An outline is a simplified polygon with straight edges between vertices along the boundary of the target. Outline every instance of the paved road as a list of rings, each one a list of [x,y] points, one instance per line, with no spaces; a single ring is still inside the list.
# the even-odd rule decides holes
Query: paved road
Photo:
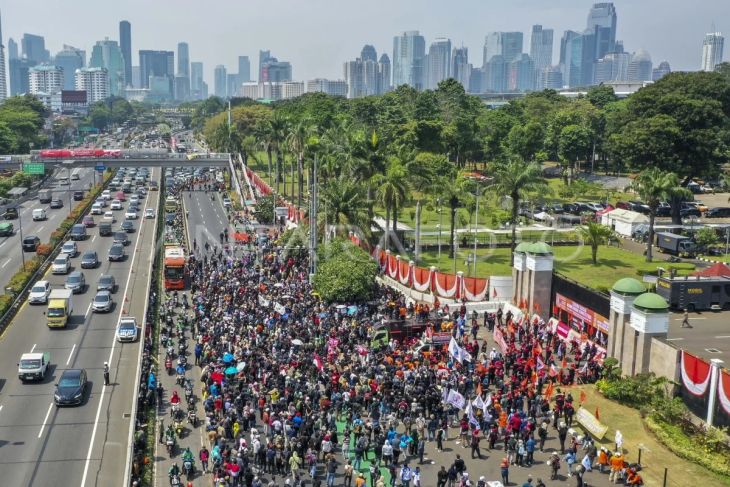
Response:
[[[106,257],[112,242],[110,237],[100,237],[95,229],[91,229],[89,238],[79,244],[80,252],[90,249],[97,251],[102,264],[95,269],[84,270],[88,290],[74,297],[74,315],[67,329],[55,330],[47,328],[44,315],[45,307],[24,305],[16,318],[0,339],[0,367],[4,377],[0,391],[0,484],[16,486],[54,486],[121,485],[127,456],[130,420],[139,352],[139,342],[121,345],[114,340],[115,327],[122,313],[143,318],[152,253],[155,220],[140,220],[126,250],[127,258],[121,262],[109,263]],[[53,404],[54,384],[65,368],[86,368],[90,382],[90,390],[83,405],[75,408],[56,408]],[[51,375],[41,383],[23,385],[16,377],[16,364],[21,353],[32,350],[51,352]],[[98,278],[104,272],[115,276],[118,288],[114,295],[115,307],[110,314],[94,314],[90,309]],[[109,361],[111,369],[111,386],[103,386],[102,368],[104,361]],[[62,287],[65,277],[48,274],[53,287]],[[152,191],[147,197],[143,206],[155,206],[159,195]],[[71,259],[75,268],[79,268],[79,256]],[[117,221],[123,219],[123,212],[117,212]]]
[[[64,207],[59,209],[50,209],[48,204],[41,204],[37,197],[20,204],[20,214],[18,219],[8,221],[13,224],[15,232],[12,236],[0,238],[0,289],[4,289],[12,276],[21,266],[21,248],[20,227],[22,223],[22,232],[24,237],[34,235],[39,237],[42,243],[48,243],[51,234],[68,214],[76,203],[71,197],[71,206],[69,206],[69,198],[74,190],[88,190],[89,184],[93,184],[94,173],[93,169],[80,169],[80,180],[72,181],[70,185],[59,186],[58,181],[55,177],[49,178],[48,183],[42,188],[55,190],[53,197],[63,200]],[[42,208],[46,210],[47,219],[43,221],[33,221],[32,216],[33,209]],[[35,253],[25,253],[25,258],[33,257]]]
[[[192,481],[195,486],[210,485],[210,475],[204,476],[200,471],[201,466],[197,456],[204,440],[204,410],[200,401],[201,391],[199,379],[201,371],[199,367],[194,366],[194,343],[191,338],[191,334],[187,331],[188,355],[189,363],[185,377],[192,379],[197,400],[196,409],[199,420],[197,429],[186,421],[184,423],[185,433],[178,441],[178,447],[171,457],[163,445],[157,442],[156,460],[156,485],[168,485],[168,469],[175,463],[182,467],[181,452],[188,446],[196,457],[197,473]],[[219,193],[206,193],[201,190],[182,193],[183,207],[190,212],[187,219],[188,238],[191,244],[195,240],[201,252],[206,242],[211,246],[220,244],[219,235],[227,225],[227,218]],[[165,400],[163,406],[159,411],[159,416],[164,422],[165,427],[172,423],[169,399],[172,391],[177,390],[184,403],[184,389],[175,383],[176,374],[168,375],[163,372],[159,376],[165,392]],[[158,361],[164,365],[165,351],[161,349]],[[185,410],[184,404],[180,405]]]

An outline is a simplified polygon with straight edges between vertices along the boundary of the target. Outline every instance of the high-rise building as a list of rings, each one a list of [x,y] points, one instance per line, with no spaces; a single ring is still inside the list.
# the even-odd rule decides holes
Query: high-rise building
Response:
[[[180,42],[177,46],[177,52],[178,56],[177,61],[177,75],[179,76],[188,77],[190,73],[189,45],[185,42]]]
[[[233,97],[238,96],[238,92],[242,83],[239,82],[239,75],[236,73],[227,73],[226,79],[227,79],[226,83],[227,85],[226,92],[228,97]]]
[[[653,69],[652,76],[652,81],[657,81],[665,76],[670,73],[671,73],[671,69],[670,64],[666,61],[662,61],[657,67]]]
[[[20,57],[19,54],[18,45],[13,38],[9,38],[8,43],[8,60],[18,59]]]
[[[123,20],[119,24],[120,47],[124,61],[124,77],[126,86],[133,86],[132,61],[131,32],[131,25],[129,21]]]
[[[134,66],[133,64],[132,69],[132,80],[130,84],[134,87],[140,87],[141,85],[141,70],[139,66]]]
[[[548,89],[560,90],[563,86],[562,70],[557,66],[549,66],[544,68],[539,72],[538,88],[539,90]]]
[[[597,60],[603,57],[610,52],[614,52],[616,39],[616,29],[617,19],[616,10],[612,2],[595,3],[589,12],[587,20],[587,33],[594,34],[593,43],[593,59]]]
[[[140,50],[139,53],[140,64],[141,88],[150,88],[150,83],[149,78],[152,76],[160,78],[167,77],[170,86],[169,93],[173,94],[172,86],[175,74],[174,55],[173,51]],[[158,79],[157,84],[161,82]]]
[[[239,84],[250,81],[251,80],[250,71],[250,61],[248,56],[238,56],[238,70]]]
[[[534,64],[535,71],[539,73],[545,68],[552,65],[553,43],[553,29],[543,29],[542,25],[533,25],[530,44],[530,56]]]
[[[270,50],[259,50],[259,62],[258,77],[257,81],[263,81],[263,75],[262,75],[264,63],[265,63],[272,57]]]
[[[224,65],[217,65],[214,69],[214,96],[222,98],[226,98],[228,94],[227,91],[227,71]]]
[[[380,57],[378,64],[378,78],[377,93],[380,94],[385,93],[391,91],[392,87],[391,81],[392,69],[391,62],[389,57],[386,53],[382,53]]]
[[[76,70],[75,75],[75,89],[81,91],[86,91],[87,95],[87,102],[90,104],[103,100],[109,97],[109,82],[107,69],[98,67],[82,68]]]
[[[275,58],[271,57],[262,65],[260,82],[286,82],[292,80],[292,68],[290,63],[285,61],[279,61]]]
[[[174,99],[178,101],[187,101],[190,97],[190,78],[186,76],[177,75],[174,80]]]
[[[507,66],[508,64],[503,55],[496,55],[491,58],[484,68],[483,87],[482,92],[487,92],[502,93],[506,91],[507,86]]]
[[[484,52],[483,61],[485,66],[493,56],[502,56],[506,62],[510,62],[520,56],[523,51],[523,32],[491,32],[485,38]]]
[[[6,67],[4,47],[2,38],[1,19],[0,20],[0,102],[7,98],[7,80]]]
[[[716,66],[722,62],[723,56],[724,38],[720,32],[706,33],[703,43],[701,67],[701,71],[714,71]]]
[[[333,96],[338,96],[345,97],[348,93],[348,88],[346,80],[331,80],[318,78],[307,81],[306,92],[309,93],[321,92]]]
[[[420,35],[418,31],[407,31],[399,36],[394,37],[393,60],[393,85],[397,87],[401,85],[406,84],[418,90],[422,90],[424,86],[425,38]]]
[[[625,81],[629,80],[629,64],[632,57],[627,53],[619,52],[608,53],[595,64],[595,75],[594,80],[595,84],[605,83],[611,81]]]
[[[81,50],[69,45],[63,45],[63,49],[56,54],[54,58],[54,64],[63,69],[64,77],[64,90],[75,90],[75,71],[85,66],[86,62],[86,54],[84,50]]]
[[[377,53],[375,48],[371,45],[366,45],[362,48],[360,59],[364,61],[368,61],[377,62]]]
[[[34,61],[22,58],[16,58],[9,61],[9,75],[10,95],[13,96],[24,94],[29,92],[29,69],[38,64]]]
[[[106,37],[105,40],[97,42],[93,48],[89,65],[91,67],[99,67],[107,70],[110,85],[109,90],[110,96],[122,96],[126,85],[125,76],[125,72],[124,57],[117,41],[110,40]]]
[[[577,87],[593,85],[594,66],[593,51],[593,42],[595,38],[594,34],[587,32],[583,34],[572,31],[565,31],[561,41],[560,61],[563,81],[568,87]]]
[[[281,95],[282,99],[288,99],[295,98],[304,94],[305,92],[305,86],[304,82],[290,81],[281,83],[282,87]]]
[[[525,92],[534,90],[536,81],[534,64],[529,55],[523,53],[517,58],[512,60],[507,67],[507,91],[514,92]]]
[[[377,53],[372,46],[366,45],[361,52],[361,57],[351,61],[345,62],[343,66],[343,72],[346,84],[348,88],[346,95],[349,98],[355,98],[379,94],[389,90],[390,82],[390,59],[384,54],[380,57],[380,62],[377,61]]]
[[[476,68],[472,67],[469,79],[468,92],[474,94],[480,94],[484,92],[486,85],[485,77],[486,66],[481,68]]]
[[[203,95],[203,71],[203,62],[191,62],[191,73],[190,82],[191,94],[191,98],[195,100],[200,100],[205,98]]]
[[[50,55],[49,51],[45,49],[45,40],[43,36],[34,35],[25,33],[21,40],[22,56],[27,59],[33,61],[37,64],[46,63],[50,60]]]
[[[471,73],[472,68],[468,61],[468,48],[464,47],[460,48],[453,48],[451,58],[451,77],[460,83],[461,83],[465,90],[468,90]]]
[[[442,38],[438,38],[431,43],[427,58],[426,81],[426,89],[437,89],[438,83],[450,77],[451,63],[451,43],[450,39]]]
[[[51,95],[59,92],[63,89],[64,83],[64,76],[63,69],[57,66],[44,64],[32,67],[29,71],[29,93],[34,94],[46,94]]]
[[[651,57],[647,51],[643,49],[638,49],[632,56],[628,68],[628,81],[652,81],[653,67]]]

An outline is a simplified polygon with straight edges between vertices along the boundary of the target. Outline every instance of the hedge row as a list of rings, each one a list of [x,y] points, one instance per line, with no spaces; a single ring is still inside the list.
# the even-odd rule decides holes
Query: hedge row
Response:
[[[111,171],[106,171],[104,175],[102,184],[98,184],[90,190],[87,194],[71,211],[69,216],[63,220],[57,229],[53,231],[48,244],[43,244],[39,245],[36,251],[36,256],[26,261],[25,266],[16,272],[11,278],[7,286],[13,293],[0,295],[0,317],[5,315],[11,306],[15,298],[28,284],[31,279],[46,259],[59,244],[64,240],[66,235],[77,221],[79,217],[85,213],[96,199],[100,195],[105,184],[111,176]]]

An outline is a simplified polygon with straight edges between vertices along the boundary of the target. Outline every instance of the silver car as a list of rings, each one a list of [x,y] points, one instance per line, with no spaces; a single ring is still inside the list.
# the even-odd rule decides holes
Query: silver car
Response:
[[[110,291],[104,290],[101,291],[97,292],[92,302],[92,310],[95,312],[107,312],[111,310],[113,303]]]

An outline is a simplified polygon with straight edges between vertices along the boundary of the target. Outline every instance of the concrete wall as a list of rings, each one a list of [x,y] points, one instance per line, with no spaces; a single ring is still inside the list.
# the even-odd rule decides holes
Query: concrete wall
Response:
[[[652,338],[651,345],[649,367],[649,371],[658,376],[664,377],[674,382],[678,382],[680,377],[680,355],[681,351],[669,343],[665,341],[656,338]]]

